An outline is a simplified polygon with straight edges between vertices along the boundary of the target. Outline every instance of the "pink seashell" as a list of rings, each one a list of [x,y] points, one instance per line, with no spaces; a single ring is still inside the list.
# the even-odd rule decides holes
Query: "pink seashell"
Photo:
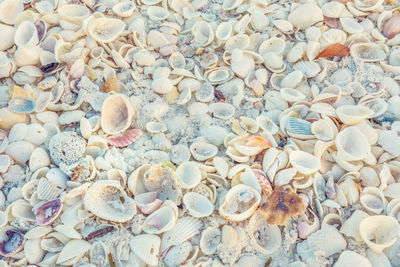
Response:
[[[73,63],[71,67],[69,72],[69,76],[71,80],[76,79],[77,79],[83,76],[84,73],[85,63],[83,59],[79,59],[74,63]]]
[[[298,236],[302,239],[306,239],[313,233],[320,229],[320,222],[317,216],[310,210],[309,210],[312,214],[314,218],[313,219],[312,224],[306,217],[306,220],[301,221],[297,226]]]
[[[135,196],[135,200],[140,210],[143,214],[149,214],[158,209],[162,202],[160,199],[157,199],[157,192],[147,192]]]
[[[394,37],[398,34],[400,33],[400,15],[396,15],[387,20],[387,21],[384,26],[382,31],[383,35],[389,39],[393,38]]]
[[[148,222],[149,225],[154,227],[158,229],[158,230],[161,229],[161,218],[160,220],[159,216],[153,216]]]
[[[273,190],[272,186],[267,177],[262,171],[258,170],[253,170],[253,171],[257,178],[258,182],[260,185],[264,193],[268,196]]]
[[[60,199],[56,199],[46,202],[39,207],[37,209],[35,213],[36,220],[37,224],[42,226],[47,225],[53,222],[58,216],[61,212],[63,206]]]
[[[166,57],[170,55],[177,50],[177,49],[176,45],[172,44],[168,44],[160,48],[159,52],[162,56]]]
[[[105,137],[105,139],[110,145],[118,147],[125,147],[131,144],[141,137],[142,133],[143,132],[139,129],[134,129],[127,131],[123,136],[119,137],[114,137],[116,138],[110,137]]]

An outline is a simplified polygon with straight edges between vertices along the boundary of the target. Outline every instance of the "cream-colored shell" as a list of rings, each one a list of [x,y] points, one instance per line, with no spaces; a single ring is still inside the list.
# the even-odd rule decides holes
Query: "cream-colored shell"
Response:
[[[101,127],[104,132],[108,134],[113,135],[121,133],[130,127],[134,114],[134,110],[132,105],[129,99],[125,95],[119,94],[111,95],[107,97],[102,106],[101,119]]]
[[[126,25],[122,20],[111,18],[96,18],[98,19],[93,19],[88,22],[87,30],[90,37],[97,41],[101,43],[108,43],[114,41],[123,31]]]

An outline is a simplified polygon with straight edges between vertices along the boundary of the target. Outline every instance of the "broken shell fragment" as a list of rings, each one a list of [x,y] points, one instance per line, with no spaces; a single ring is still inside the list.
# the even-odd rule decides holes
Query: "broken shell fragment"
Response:
[[[21,251],[24,245],[25,238],[24,237],[20,232],[10,229],[6,229],[8,228],[2,230],[4,237],[3,236],[2,241],[0,244],[0,255],[4,257],[10,257],[16,254],[20,251]]]
[[[55,199],[44,203],[38,207],[37,208],[35,212],[36,221],[38,225],[43,226],[50,224],[56,219],[61,212],[63,206],[60,199]]]

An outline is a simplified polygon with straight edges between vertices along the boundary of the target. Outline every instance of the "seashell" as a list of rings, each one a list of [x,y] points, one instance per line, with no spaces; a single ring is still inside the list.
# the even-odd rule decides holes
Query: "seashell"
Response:
[[[347,32],[351,34],[358,33],[362,33],[364,30],[364,28],[355,20],[351,18],[343,17],[344,18],[340,18],[340,22],[342,25],[343,29]]]
[[[243,135],[236,138],[234,139],[230,142],[239,153],[246,156],[251,156],[259,154],[262,150],[267,149],[271,147],[271,145],[266,139],[261,136],[252,136],[248,137],[247,135]]]
[[[381,47],[376,44],[370,43],[355,43],[357,44],[353,44],[350,48],[350,53],[352,57],[361,61],[366,62],[373,62],[385,60],[387,56],[385,52]]]
[[[174,228],[169,231],[165,232],[162,236],[161,251],[161,255],[163,255],[172,247],[180,244],[190,239],[200,233],[200,229],[202,228],[202,223],[199,219],[189,216],[185,216],[187,217],[180,218],[175,225]]]
[[[3,78],[7,77],[14,71],[12,62],[9,59],[4,52],[0,52],[0,77]]]
[[[250,72],[254,70],[255,66],[255,63],[253,57],[252,57],[248,54],[243,53],[242,51],[238,49],[234,49],[232,52],[231,64],[231,68],[234,73],[241,78],[243,78],[247,77]]]
[[[382,34],[389,39],[391,39],[397,35],[400,31],[399,23],[400,21],[400,15],[395,15],[393,16],[385,22],[385,23],[382,30]]]
[[[36,106],[36,102],[33,100],[29,98],[23,97],[16,97],[12,99],[11,99],[8,104],[8,108],[11,112],[18,113],[26,114],[29,113],[33,113],[35,110]]]
[[[199,46],[202,47],[209,45],[213,40],[215,35],[213,30],[210,24],[204,21],[200,21],[195,24],[192,29],[193,38],[194,43]]]
[[[294,28],[292,24],[289,21],[280,19],[278,20],[274,20],[273,23],[276,28],[282,32],[288,34],[290,34],[294,32]]]
[[[346,128],[339,133],[336,139],[335,143],[339,154],[342,159],[347,160],[360,160],[366,157],[370,152],[371,147],[370,146],[367,139],[363,133],[356,127],[352,126]]]
[[[273,52],[279,55],[280,54],[282,54],[285,49],[286,46],[285,41],[284,39],[276,37],[273,37],[269,39],[262,42],[258,50],[258,52],[261,56],[262,55],[269,52]]]
[[[264,254],[268,255],[273,253],[278,250],[281,245],[282,238],[280,230],[277,225],[270,225],[266,223],[264,217],[257,211],[251,218],[249,222],[248,229],[249,229],[251,242],[254,246],[257,251]]]
[[[301,30],[304,30],[318,22],[323,21],[323,14],[321,8],[319,7],[315,4],[302,4],[296,8],[289,14],[288,19],[290,23],[297,28]],[[310,14],[312,14],[309,16],[304,16],[305,13]]]
[[[191,155],[189,150],[187,146],[178,144],[178,145],[173,146],[170,151],[170,160],[176,164],[180,164],[184,162],[189,160]]]
[[[279,73],[283,72],[286,68],[286,66],[283,61],[282,57],[273,52],[268,52],[264,54],[262,54],[262,56],[264,59],[264,65],[271,71],[275,73]]]
[[[32,22],[28,21],[23,21],[18,27],[15,33],[14,39],[14,43],[19,47],[21,47],[26,46],[24,47],[36,46],[39,42],[38,34],[36,26]]]
[[[355,252],[348,250],[344,250],[340,255],[338,259],[334,265],[332,266],[337,267],[353,266],[359,264],[360,264],[360,266],[372,267],[372,265],[369,260],[365,257]]]
[[[6,154],[10,156],[13,160],[20,164],[24,165],[26,164],[35,148],[36,147],[32,144],[28,142],[24,141],[18,141],[12,143],[8,145],[5,151]]]
[[[119,137],[115,137],[113,138],[109,137],[105,137],[106,141],[111,145],[119,148],[128,146],[133,143],[142,136],[142,131],[139,129],[134,129],[127,131],[123,136]]]
[[[16,29],[14,27],[2,24],[0,24],[0,31],[2,36],[3,36],[2,40],[0,40],[0,51],[4,51],[8,49],[14,45],[14,38]],[[1,19],[1,14],[0,17]]]
[[[304,42],[300,42],[296,44],[290,49],[290,50],[287,56],[287,58],[288,62],[292,63],[296,62],[301,59],[306,52],[307,50],[307,44]]]
[[[70,4],[66,4],[68,5],[63,5],[58,8],[58,13],[61,19],[68,22],[73,24],[80,25],[82,24],[84,20],[90,16],[90,11],[86,6],[82,5]]]
[[[147,191],[144,184],[144,174],[150,169],[151,165],[147,164],[144,164],[135,170],[128,178],[128,187],[130,191],[133,195],[137,195],[143,193]]]
[[[152,234],[158,234],[171,230],[175,225],[177,219],[176,216],[174,208],[168,205],[165,205],[158,209],[147,217],[143,223],[143,230],[145,233]]]
[[[231,37],[233,28],[232,29],[232,24],[228,22],[223,22],[219,24],[215,32],[215,36],[218,40],[222,41],[226,41]]]
[[[358,10],[363,11],[373,11],[380,10],[381,6],[382,8],[383,0],[375,0],[371,1],[359,0],[355,0],[354,3],[354,5]]]
[[[326,119],[322,119],[312,123],[311,130],[315,137],[323,141],[329,141],[333,139],[336,135],[337,131],[331,123]]]
[[[167,9],[157,6],[149,6],[147,10],[147,14],[151,20],[156,21],[160,21],[166,19],[167,19],[170,14]]]
[[[159,236],[148,234],[143,234],[132,237],[129,244],[130,244],[131,249],[135,255],[141,259],[144,263],[153,266],[157,266],[159,261],[159,253],[161,242],[161,240]]]
[[[15,230],[6,227],[2,229],[2,241],[0,244],[0,255],[4,257],[10,257],[16,254],[23,249],[24,244],[25,240],[23,234]]]
[[[133,200],[129,197],[126,194],[118,181],[112,180],[99,180],[92,184],[88,189],[85,195],[84,200],[85,207],[91,212],[97,216],[104,219],[116,222],[125,222],[131,219],[136,213],[136,206]]]
[[[360,202],[363,207],[368,211],[377,214],[379,214],[386,208],[387,202],[382,191],[379,189],[375,187],[365,187],[360,197]]]
[[[301,173],[307,175],[311,174],[315,172],[321,168],[321,164],[319,159],[313,155],[303,151],[292,151],[289,155],[289,161],[296,170]]]
[[[397,240],[399,233],[399,224],[397,220],[389,216],[378,215],[376,216],[371,216],[361,220],[359,228],[360,234],[362,239],[372,251],[378,254],[381,254],[385,248],[391,247]]]
[[[187,192],[183,197],[183,202],[185,206],[188,210],[190,215],[197,218],[207,217],[208,216],[213,212],[214,208],[214,206],[207,198],[200,194],[192,192]]]
[[[289,117],[286,121],[286,123],[282,123],[283,119],[281,122],[281,125],[285,125],[285,129],[284,130],[290,135],[292,135],[300,137],[300,136],[304,137],[312,135],[311,128],[311,123],[307,121],[300,119],[292,117]]]
[[[217,118],[226,120],[234,116],[235,112],[235,109],[231,104],[218,102],[219,103],[213,103],[209,105],[209,110],[212,114],[213,116]]]
[[[319,64],[315,62],[311,61],[299,61],[301,62],[297,62],[294,66],[295,68],[303,73],[304,77],[309,78],[315,77],[317,74],[321,72],[321,68]]]
[[[213,100],[214,98],[214,87],[209,83],[205,83],[195,92],[195,96],[198,101],[203,102],[209,102]]]
[[[219,244],[221,240],[221,232],[218,228],[210,226],[202,232],[201,238],[200,241],[200,248],[202,252],[206,255],[211,255],[215,253]]]
[[[65,245],[63,249],[60,253],[56,262],[56,264],[68,265],[69,264],[74,264],[88,251],[90,247],[90,243],[84,240],[71,240]]]
[[[50,164],[50,158],[47,153],[43,148],[39,147],[37,147],[32,153],[29,159],[29,169],[33,172],[43,167],[49,166]]]
[[[233,77],[233,73],[231,69],[226,67],[217,67],[219,68],[214,68],[207,71],[204,74],[205,79],[211,83],[212,84],[221,84],[226,82],[232,79]]]
[[[121,2],[115,5],[114,5],[112,9],[114,13],[120,17],[130,17],[135,9],[136,9],[136,6],[134,2],[132,1],[124,1],[126,2]]]
[[[340,18],[341,16],[344,12],[346,8],[344,4],[336,1],[331,1],[333,2],[328,2],[322,5],[321,9],[322,9],[323,14],[325,17],[334,18]]]
[[[143,214],[149,214],[158,209],[162,202],[161,200],[157,199],[157,192],[147,192],[140,194],[136,195],[134,199],[138,207]]]
[[[258,206],[260,202],[261,198],[260,194],[253,188],[243,184],[239,184],[231,188],[228,192],[222,205],[220,206],[219,211],[220,215],[224,217],[227,220],[235,222],[246,220],[248,218],[254,213]]]
[[[227,11],[230,10],[234,9],[241,5],[243,1],[244,0],[224,0],[222,5],[222,9]]]
[[[304,94],[299,91],[295,89],[289,88],[281,88],[280,90],[280,94],[283,99],[289,102],[295,102],[300,101],[305,99],[306,97]]]
[[[183,162],[177,167],[176,172],[177,180],[180,185],[183,189],[189,189],[194,188],[200,181],[202,179],[200,170],[196,164],[192,162]]]
[[[106,133],[112,135],[120,133],[128,129],[131,124],[132,119],[134,115],[134,111],[131,103],[128,98],[124,95],[120,94],[111,95],[104,101],[102,106],[101,123],[102,130]]]
[[[63,206],[60,199],[55,199],[49,201],[42,204],[38,207],[37,208],[35,212],[36,221],[38,225],[43,226],[50,224],[58,217],[61,212]]]
[[[203,142],[196,142],[192,144],[189,149],[193,157],[194,158],[199,161],[204,161],[213,157],[218,153],[218,148],[215,146],[211,144]]]
[[[90,37],[97,41],[101,43],[108,43],[114,41],[123,31],[125,27],[125,23],[121,20],[112,18],[98,18],[89,20],[87,27],[87,31]]]
[[[0,5],[0,21],[1,21],[7,24],[11,24],[12,25],[16,19],[18,15],[24,11],[24,5],[22,0],[15,0],[17,1],[11,0],[4,0]]]
[[[339,118],[344,124],[349,125],[354,125],[359,123],[367,118],[373,114],[373,111],[366,107],[358,105],[342,105],[336,109],[336,113]]]

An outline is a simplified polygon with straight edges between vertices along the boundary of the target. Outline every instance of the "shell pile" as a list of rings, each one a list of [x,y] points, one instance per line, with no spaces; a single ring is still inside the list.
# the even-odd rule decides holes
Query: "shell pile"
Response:
[[[90,267],[101,266],[234,267],[400,266],[400,4],[397,0],[112,0],[0,0],[0,266],[61,266]]]

